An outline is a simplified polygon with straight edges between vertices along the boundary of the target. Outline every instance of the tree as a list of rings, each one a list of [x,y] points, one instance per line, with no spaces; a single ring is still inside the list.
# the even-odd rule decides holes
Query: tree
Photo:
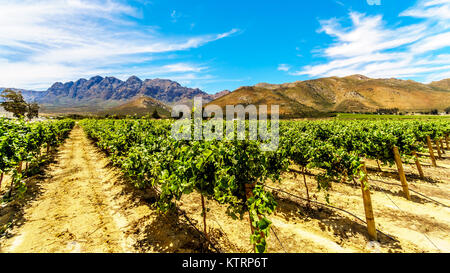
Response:
[[[39,105],[35,102],[28,104],[24,99],[20,91],[17,92],[11,89],[7,89],[2,92],[0,96],[4,100],[0,104],[6,111],[13,113],[13,116],[19,118],[26,116],[30,120],[34,118],[34,117],[38,117],[39,111]]]
[[[5,110],[6,111],[13,113],[13,116],[19,118],[24,116],[27,111],[28,106],[23,97],[20,91],[18,92],[9,89],[5,89],[0,96],[4,100],[0,104]]]
[[[39,115],[39,111],[40,107],[39,106],[36,102],[33,102],[27,105],[27,118],[30,120],[36,117],[36,119]]]
[[[156,109],[155,109],[152,114],[151,117],[154,119],[160,119],[161,118]]]
[[[396,114],[394,115],[398,114],[399,110],[398,108],[380,108],[382,109],[377,109],[377,113],[380,114],[385,115],[389,115],[389,114],[391,115]]]
[[[450,107],[447,107],[445,110],[446,114],[450,114]]]

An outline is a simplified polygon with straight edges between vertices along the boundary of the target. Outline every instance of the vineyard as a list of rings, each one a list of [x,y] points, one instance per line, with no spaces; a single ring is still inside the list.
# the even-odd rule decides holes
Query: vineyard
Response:
[[[76,148],[81,153],[91,145],[84,137],[81,128],[89,138],[107,157],[114,169],[120,170],[125,180],[138,191],[145,193],[146,211],[154,210],[158,218],[173,215],[183,218],[192,237],[178,232],[171,237],[200,242],[198,247],[186,247],[186,243],[178,245],[173,238],[165,249],[153,247],[150,238],[134,238],[134,246],[139,245],[140,251],[181,251],[244,252],[302,252],[307,250],[291,246],[297,239],[295,234],[301,232],[294,227],[300,223],[321,226],[330,222],[335,233],[359,246],[363,242],[381,242],[380,251],[425,251],[419,247],[409,244],[402,245],[401,230],[394,230],[385,219],[416,210],[440,219],[445,224],[437,225],[443,234],[448,234],[448,178],[450,167],[448,157],[449,147],[450,121],[443,119],[428,120],[324,121],[282,121],[278,124],[271,124],[271,128],[279,128],[279,147],[273,151],[262,151],[261,146],[266,140],[213,139],[208,141],[176,140],[171,137],[172,120],[86,120],[76,125],[70,120],[30,123],[0,120],[0,169],[2,180],[7,175],[11,182],[9,188],[0,187],[4,202],[20,199],[27,189],[26,176],[32,176],[32,170],[42,162],[43,150],[47,155],[53,147],[71,145],[66,158],[68,165],[80,164],[67,171],[67,176],[73,175],[100,155],[93,152],[78,155],[83,164],[72,162]],[[89,166],[89,175],[60,181],[52,191],[56,195],[63,186],[65,195],[73,187],[83,184],[85,188],[102,187],[89,181],[99,181],[104,175],[108,190],[117,186],[103,164],[96,173],[94,166]],[[333,251],[341,252],[346,242],[335,243],[324,239],[309,230],[301,233],[316,243],[330,244]],[[433,246],[429,252],[449,248],[449,236],[439,239],[439,245],[419,227],[416,234],[420,234]],[[380,215],[378,200],[385,196],[396,208]],[[169,232],[164,228],[148,227],[155,234]],[[130,207],[131,201],[115,204],[113,199],[114,207]],[[140,226],[147,216],[136,221],[135,226]],[[101,189],[92,196],[100,200]],[[154,226],[164,225],[166,220],[159,220]],[[280,227],[290,231],[290,236],[281,231]],[[416,226],[422,220],[410,219]],[[142,228],[137,228],[136,234],[143,233]],[[397,216],[406,222],[407,216]],[[318,247],[308,251],[322,251]],[[239,242],[246,237],[247,244]],[[56,176],[60,177],[60,171],[55,170]],[[154,239],[159,246],[163,241]],[[68,137],[70,143],[63,144]],[[123,199],[123,193],[116,198]]]
[[[11,176],[11,181],[9,189],[3,198],[10,199],[14,197],[13,193],[19,197],[26,191],[26,185],[22,178],[30,172],[43,161],[42,153],[44,148],[48,155],[51,148],[59,145],[68,135],[74,125],[73,121],[69,120],[49,122],[26,123],[22,121],[11,121],[4,119],[0,119],[0,190],[5,175]]]
[[[403,168],[402,160],[415,162],[421,179],[425,179],[418,154],[428,151],[433,165],[437,166],[432,145],[434,143],[440,158],[445,151],[444,140],[449,144],[450,123],[446,121],[419,121],[335,122],[325,121],[303,122],[288,121],[280,123],[280,141],[278,149],[273,152],[262,152],[259,141],[220,140],[204,141],[175,141],[170,136],[171,123],[167,121],[104,121],[86,120],[81,124],[87,133],[102,150],[106,151],[114,164],[123,170],[137,188],[151,188],[157,193],[156,208],[163,213],[176,208],[176,203],[184,196],[195,192],[200,195],[204,238],[209,242],[207,224],[209,208],[205,206],[205,199],[212,200],[227,207],[227,214],[233,219],[242,219],[244,214],[248,214],[250,222],[250,240],[254,247],[254,252],[265,252],[267,248],[267,241],[271,228],[270,216],[276,209],[277,203],[273,194],[277,189],[268,185],[268,181],[277,181],[282,184],[280,177],[294,163],[299,169],[303,177],[307,205],[311,206],[311,199],[305,176],[308,170],[317,170],[315,177],[317,189],[323,192],[329,204],[329,191],[334,182],[350,182],[361,186],[369,235],[373,240],[377,240],[377,235],[370,196],[370,185],[368,181],[365,160],[376,160],[381,171],[381,164],[389,166],[396,164],[405,198],[410,201],[411,197]]]

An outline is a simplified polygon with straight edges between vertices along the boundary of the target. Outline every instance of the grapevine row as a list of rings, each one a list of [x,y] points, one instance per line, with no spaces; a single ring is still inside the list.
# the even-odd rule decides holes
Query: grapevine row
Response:
[[[16,189],[19,195],[26,191],[26,186],[22,180],[22,162],[36,163],[40,158],[42,147],[47,147],[47,151],[52,147],[59,145],[68,135],[70,131],[74,126],[74,122],[70,120],[55,121],[28,123],[22,120],[18,120],[0,119],[0,186],[5,174],[9,174],[12,179],[11,187],[6,197],[10,198],[13,190]]]
[[[249,214],[252,232],[251,241],[255,246],[255,252],[265,252],[267,248],[266,242],[271,223],[266,217],[276,209],[276,202],[270,192],[265,191],[264,185],[267,180],[279,181],[280,175],[292,163],[299,165],[305,175],[306,168],[315,168],[322,171],[316,177],[319,189],[328,189],[331,181],[352,180],[358,176],[363,183],[365,176],[361,163],[364,158],[376,159],[386,164],[393,164],[396,159],[392,148],[397,147],[401,155],[408,158],[414,151],[422,151],[427,136],[437,140],[448,135],[450,131],[450,123],[446,121],[356,121],[352,122],[328,121],[316,121],[308,122],[286,121],[280,122],[280,138],[278,150],[266,153],[260,149],[261,141],[251,140],[215,140],[207,141],[175,140],[171,138],[171,121],[128,120],[84,120],[81,124],[97,145],[109,154],[113,163],[121,168],[125,174],[131,177],[138,188],[153,187],[160,193],[156,206],[160,210],[164,212],[174,208],[176,200],[195,191],[201,195],[202,208],[204,220],[204,231],[206,235],[206,211],[204,197],[228,206],[228,214],[234,218],[242,217],[245,212]]]

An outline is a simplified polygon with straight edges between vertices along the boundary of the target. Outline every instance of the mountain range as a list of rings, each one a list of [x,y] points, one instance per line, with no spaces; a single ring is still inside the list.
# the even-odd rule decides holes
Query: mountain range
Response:
[[[270,113],[270,105],[280,105],[280,115],[288,117],[297,117],[306,116],[316,112],[372,112],[382,108],[397,108],[402,111],[428,111],[432,109],[442,110],[450,106],[450,78],[441,81],[428,84],[424,84],[410,80],[388,79],[373,79],[360,75],[353,75],[345,77],[332,77],[281,84],[275,84],[261,83],[254,86],[245,86],[215,100],[211,104],[220,105],[223,109],[227,105],[234,105],[238,104],[247,105],[267,105]]]
[[[232,92],[227,90],[211,95],[197,88],[182,87],[178,82],[165,79],[148,79],[143,81],[134,75],[125,81],[113,77],[104,77],[96,76],[89,79],[80,79],[74,82],[55,83],[46,91],[40,92],[36,91],[20,90],[27,101],[35,101],[42,105],[44,112],[61,113],[73,112],[106,113],[118,112],[122,113],[151,113],[156,108],[160,114],[165,115],[170,111],[170,106],[181,104],[192,105],[193,98],[199,96],[207,103],[218,105],[223,108],[227,105],[268,105],[270,110],[270,105],[276,104],[280,106],[280,115],[287,117],[301,117],[320,112],[372,112],[382,108],[397,108],[402,111],[428,111],[432,109],[442,110],[450,107],[450,78],[428,84],[419,83],[411,80],[387,79],[374,79],[361,75],[352,75],[345,77],[332,77],[281,84],[262,83],[252,86],[241,87]]]
[[[143,97],[152,98],[168,105],[183,104],[191,104],[194,97],[202,97],[207,103],[230,92],[224,91],[211,95],[197,88],[189,88],[181,86],[178,82],[165,79],[150,79],[142,80],[135,76],[130,77],[126,81],[122,81],[114,77],[106,77],[96,76],[89,79],[81,79],[64,83],[58,82],[54,83],[48,90],[42,92],[16,89],[21,91],[24,97],[28,101],[35,101],[42,105],[45,110],[52,111],[92,111],[95,109],[99,111],[118,106],[131,100]]]

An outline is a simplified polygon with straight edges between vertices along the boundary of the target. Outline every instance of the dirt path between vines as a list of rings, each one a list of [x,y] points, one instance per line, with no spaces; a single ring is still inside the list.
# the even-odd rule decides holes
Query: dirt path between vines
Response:
[[[76,126],[67,141],[59,149],[56,162],[50,167],[47,181],[42,182],[42,194],[24,210],[24,224],[15,228],[11,232],[12,236],[1,243],[0,252],[25,252],[29,253],[56,252],[129,252],[133,250],[132,246],[133,242],[124,232],[128,224],[119,206],[114,203],[111,175],[109,170],[103,167],[107,164],[104,158],[100,158],[80,127]]]

